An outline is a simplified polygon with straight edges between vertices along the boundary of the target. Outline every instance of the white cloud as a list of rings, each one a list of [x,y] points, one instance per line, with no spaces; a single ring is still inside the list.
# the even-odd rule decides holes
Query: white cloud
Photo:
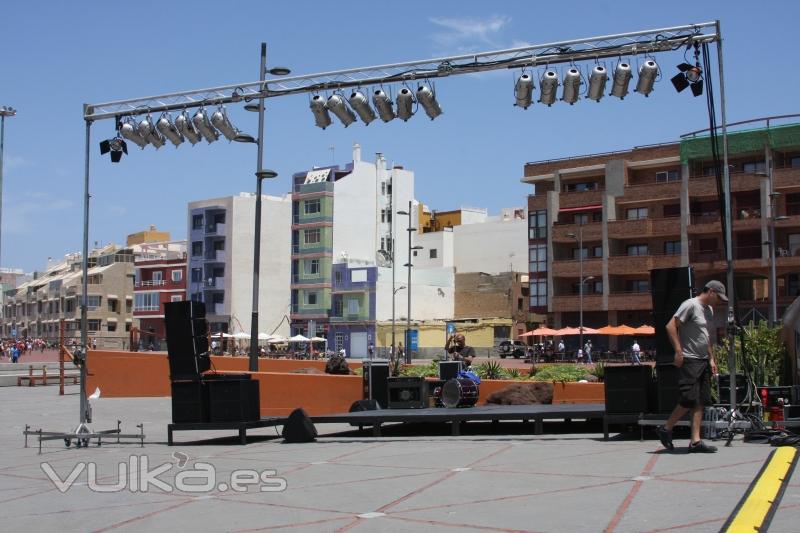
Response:
[[[20,156],[6,155],[4,158],[4,164],[5,168],[9,170],[19,168],[30,167],[36,164],[32,161]]]
[[[479,44],[484,46],[499,47],[498,37],[504,27],[512,20],[509,16],[493,15],[487,19],[451,18],[430,18],[431,22],[440,27],[443,31],[435,32],[431,37],[436,44],[450,51],[467,51]]]

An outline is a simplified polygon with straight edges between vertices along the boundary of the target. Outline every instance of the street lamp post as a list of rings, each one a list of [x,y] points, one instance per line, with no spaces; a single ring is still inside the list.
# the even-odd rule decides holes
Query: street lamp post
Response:
[[[0,106],[0,266],[2,266],[1,256],[2,234],[2,200],[3,178],[3,162],[4,140],[4,130],[5,118],[8,117],[15,116],[17,112],[14,108],[7,106]],[[2,313],[1,308],[0,313]]]
[[[572,233],[567,234],[567,236],[575,239],[578,244],[579,270],[579,350],[583,349],[583,300],[584,292],[583,288],[586,281],[594,279],[594,276],[588,276],[584,279],[583,272],[583,252],[582,229],[582,223],[579,227],[579,232],[578,236]]]
[[[412,233],[418,230],[416,227],[412,227],[411,221],[412,205],[412,201],[409,199],[409,204],[408,211],[399,210],[396,214],[408,216],[408,225],[407,229],[408,235],[408,254],[407,263],[402,266],[407,267],[407,311],[405,337],[406,344],[405,349],[405,361],[407,365],[411,363],[410,335],[411,329],[411,269],[413,265],[411,261],[412,251],[422,249],[422,246],[412,246]]]
[[[769,280],[770,284],[769,290],[770,294],[770,305],[769,318],[770,326],[775,326],[778,320],[777,313],[777,285],[776,262],[776,255],[777,247],[775,231],[776,222],[787,219],[789,217],[777,215],[777,200],[781,193],[773,191],[770,195],[770,217],[769,221],[770,229],[769,245],[770,263],[770,276]]]
[[[257,98],[257,105],[246,105],[245,110],[258,112],[258,136],[255,140],[247,135],[239,135],[235,140],[242,142],[251,142],[255,141],[257,145],[256,190],[255,220],[254,224],[252,309],[250,334],[249,371],[254,372],[258,370],[258,341],[260,262],[261,220],[262,194],[262,179],[271,179],[277,177],[277,173],[272,170],[263,168],[264,126],[264,98]],[[266,66],[266,43],[261,43],[259,81],[264,82],[267,73]],[[274,75],[285,75],[289,73],[289,69],[278,67],[268,71]]]

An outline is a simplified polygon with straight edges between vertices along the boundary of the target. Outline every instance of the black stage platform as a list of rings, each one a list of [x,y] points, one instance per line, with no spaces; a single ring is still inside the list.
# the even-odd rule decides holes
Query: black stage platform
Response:
[[[348,423],[355,426],[373,426],[373,436],[381,436],[381,425],[385,423],[439,423],[448,422],[452,424],[452,435],[460,435],[460,422],[475,421],[484,421],[519,420],[524,422],[535,421],[534,434],[542,434],[544,420],[560,420],[576,418],[589,419],[603,419],[605,412],[605,405],[601,403],[593,404],[525,405],[486,405],[474,407],[458,408],[392,409],[385,409],[326,415],[312,416],[311,420],[316,424],[335,423]]]
[[[194,431],[209,430],[213,431],[222,430],[234,430],[238,432],[239,440],[242,445],[246,444],[246,431],[250,429],[282,425],[286,422],[286,417],[267,417],[257,421],[237,422],[207,422],[185,423],[172,423],[168,424],[168,446],[173,446],[173,432],[178,431]]]

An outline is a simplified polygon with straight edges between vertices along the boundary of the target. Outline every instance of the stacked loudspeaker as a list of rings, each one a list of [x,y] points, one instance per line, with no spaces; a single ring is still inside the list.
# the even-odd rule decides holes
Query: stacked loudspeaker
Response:
[[[165,320],[172,395],[173,423],[235,422],[252,421],[260,419],[260,408],[258,382],[251,380],[250,374],[204,374],[210,367],[208,339],[208,327],[205,317],[205,305],[201,302],[184,301],[165,303]]]

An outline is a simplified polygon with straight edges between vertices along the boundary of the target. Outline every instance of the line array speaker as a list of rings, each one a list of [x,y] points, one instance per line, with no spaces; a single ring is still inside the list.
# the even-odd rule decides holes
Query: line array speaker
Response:
[[[683,267],[651,270],[650,288],[651,287],[653,325],[655,329],[656,353],[656,364],[671,364],[674,360],[674,350],[669,340],[666,330],[666,325],[683,301],[693,296],[694,276],[693,267]]]

